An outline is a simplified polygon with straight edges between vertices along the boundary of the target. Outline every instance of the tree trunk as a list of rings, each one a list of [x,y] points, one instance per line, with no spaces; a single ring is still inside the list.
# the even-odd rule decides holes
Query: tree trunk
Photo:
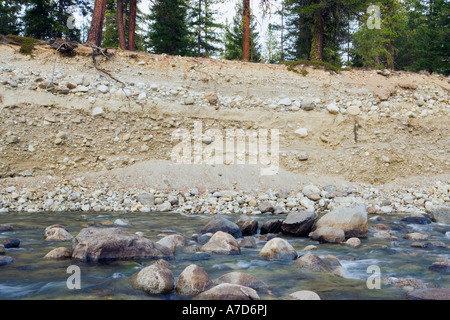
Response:
[[[250,0],[244,0],[243,5],[243,56],[243,60],[248,62],[249,60],[250,62]]]
[[[95,45],[100,46],[102,38],[102,32],[105,14],[107,0],[95,0],[94,10],[92,16],[91,24],[87,39],[86,44],[91,45]]]
[[[130,0],[130,9],[128,37],[128,50],[133,51],[135,51],[135,40],[136,22],[137,0]]]
[[[314,17],[314,22],[312,39],[311,46],[310,59],[313,61],[322,61],[323,57],[323,47],[324,25],[324,9],[325,8],[321,7],[316,9]]]
[[[117,23],[118,29],[119,43],[120,49],[125,50],[126,50],[125,30],[124,25],[124,19],[123,4],[123,0],[117,0]]]

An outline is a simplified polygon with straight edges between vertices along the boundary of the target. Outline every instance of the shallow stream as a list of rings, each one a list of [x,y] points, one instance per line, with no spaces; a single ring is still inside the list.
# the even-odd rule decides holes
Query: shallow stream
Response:
[[[450,288],[450,278],[448,274],[429,271],[429,266],[440,258],[450,258],[449,249],[450,239],[444,234],[450,230],[450,225],[432,223],[427,225],[409,224],[400,220],[400,216],[384,216],[383,223],[391,228],[391,235],[398,237],[397,241],[373,238],[376,222],[370,220],[368,237],[363,239],[361,248],[352,248],[346,245],[336,244],[320,244],[307,238],[285,237],[300,254],[308,253],[301,250],[306,246],[312,244],[318,249],[310,252],[322,257],[330,254],[339,258],[344,270],[344,278],[299,269],[293,262],[266,260],[257,256],[265,242],[257,240],[257,248],[250,249],[242,248],[242,255],[220,255],[201,253],[186,253],[181,249],[177,249],[174,260],[169,261],[173,266],[172,271],[176,279],[185,267],[193,263],[203,267],[213,281],[227,272],[238,271],[249,273],[263,281],[270,287],[272,293],[260,293],[261,299],[284,299],[291,293],[301,290],[313,290],[323,299],[406,299],[407,290],[382,284],[380,289],[368,289],[367,279],[374,274],[367,272],[368,267],[374,265],[381,269],[381,277],[412,278],[420,279],[430,287]],[[208,220],[208,216],[185,216],[173,213],[162,213],[90,214],[83,217],[78,213],[10,213],[0,215],[0,224],[9,224],[15,227],[13,231],[0,232],[0,243],[3,238],[18,238],[21,242],[19,248],[6,249],[6,255],[13,257],[17,261],[12,264],[0,267],[0,299],[187,299],[174,293],[166,295],[149,295],[132,287],[130,276],[155,261],[150,260],[134,261],[113,261],[105,263],[84,263],[74,260],[48,260],[42,258],[52,249],[62,246],[71,247],[71,242],[46,242],[43,237],[45,228],[54,224],[64,225],[75,237],[82,228],[94,223],[110,223],[119,218],[128,220],[131,225],[120,228],[133,233],[139,231],[156,242],[161,236],[177,232],[190,239],[193,233],[198,233]],[[430,235],[427,242],[442,241],[448,247],[411,248],[412,241],[403,239],[403,235],[409,232],[420,232]],[[71,265],[78,265],[81,271],[81,289],[68,289],[66,283],[70,275],[66,269]],[[257,216],[260,225],[268,219],[275,218],[285,219],[283,216]],[[229,220],[236,221],[239,216],[228,216]]]

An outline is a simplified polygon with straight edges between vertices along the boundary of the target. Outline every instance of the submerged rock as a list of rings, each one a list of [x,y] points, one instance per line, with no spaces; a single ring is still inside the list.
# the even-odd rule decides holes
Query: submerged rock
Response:
[[[306,290],[300,290],[302,291],[297,291],[288,295],[289,298],[295,300],[321,300],[319,295],[316,293],[312,291]]]
[[[44,256],[44,258],[49,259],[67,259],[72,257],[72,252],[69,248],[63,247],[59,247],[52,250]]]
[[[306,254],[297,259],[296,263],[294,264],[302,268],[317,272],[331,272],[331,271],[322,259],[317,256],[313,254]]]
[[[4,248],[18,248],[20,245],[20,240],[16,238],[4,238],[6,239],[2,239],[3,244]]]
[[[168,248],[150,240],[122,230],[118,228],[101,228],[89,227],[81,230],[79,234],[73,239],[72,248],[72,257],[86,262],[91,261],[98,261],[112,259],[117,259],[121,260],[138,258],[159,259],[173,259],[173,252]]]
[[[259,296],[255,290],[251,288],[234,284],[224,283],[216,286],[196,296],[196,299],[205,300],[260,300]]]
[[[230,272],[219,277],[216,281],[217,284],[226,283],[235,284],[251,288],[257,291],[264,292],[268,292],[269,288],[266,283],[251,275],[246,273],[238,272]]]
[[[10,264],[15,263],[16,260],[13,258],[9,256],[0,256],[0,266],[4,266]]]
[[[73,237],[68,231],[66,228],[60,225],[54,225],[50,226],[45,229],[44,238],[45,241],[70,241],[74,238]]]
[[[408,300],[450,300],[450,288],[435,288],[433,289],[432,289],[415,290],[409,293],[407,297]]]

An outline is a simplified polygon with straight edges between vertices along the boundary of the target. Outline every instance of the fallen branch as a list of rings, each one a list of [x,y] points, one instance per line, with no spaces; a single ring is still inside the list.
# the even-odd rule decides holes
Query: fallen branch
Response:
[[[108,59],[112,54],[107,51],[109,49],[103,49],[97,46],[93,45],[92,46],[92,58],[94,67],[99,71],[109,76],[110,78],[119,83],[122,85],[122,88],[126,87],[126,84],[115,77],[105,70],[102,69],[97,66],[96,59],[95,57],[99,55],[103,55],[104,56]]]

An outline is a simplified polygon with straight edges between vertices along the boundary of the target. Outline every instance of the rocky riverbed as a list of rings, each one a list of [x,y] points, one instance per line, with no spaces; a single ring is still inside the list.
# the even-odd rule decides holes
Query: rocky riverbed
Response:
[[[126,243],[141,243],[151,258],[165,258],[174,265],[144,263],[136,267],[134,262],[148,255],[125,257],[129,264],[114,261],[112,269],[120,284],[120,293],[109,291],[115,297],[125,296],[154,297],[155,285],[164,299],[204,294],[203,299],[215,298],[220,293],[236,298],[337,297],[340,285],[346,286],[344,297],[375,297],[365,284],[367,266],[383,261],[386,286],[400,288],[380,295],[384,298],[405,298],[411,290],[414,297],[448,297],[448,242],[450,211],[450,119],[449,79],[438,75],[362,70],[344,71],[338,74],[307,67],[308,75],[302,76],[281,66],[115,51],[109,59],[98,57],[94,68],[88,47],[79,46],[76,57],[62,57],[46,45],[38,46],[32,57],[20,55],[16,46],[0,45],[0,203],[0,262],[3,278],[12,286],[0,287],[0,297],[27,297],[13,292],[27,285],[11,281],[20,268],[30,268],[30,259],[41,259],[46,255],[89,264],[101,257],[101,253],[80,252],[75,245],[99,231],[88,228],[110,229]],[[208,148],[219,142],[217,132],[226,136],[227,130],[240,130],[250,134],[278,130],[277,171],[275,175],[261,175],[262,162],[238,164],[238,155],[221,163],[209,164],[196,158],[207,159]],[[191,135],[194,158],[190,164],[174,163],[173,152],[180,142],[174,135],[177,130]],[[243,274],[225,275],[222,265],[233,270],[250,269],[257,287],[213,287],[221,277],[239,286]],[[158,220],[155,230],[177,229],[171,238],[155,237],[145,226]],[[230,221],[207,232],[207,221],[219,215]],[[100,262],[89,281],[99,290],[98,279],[107,268]],[[37,273],[47,272],[53,263],[67,269],[67,262],[45,260]],[[276,276],[288,278],[293,271],[297,276],[285,285],[274,282]],[[67,295],[58,283],[56,293],[44,289],[43,296]],[[157,284],[150,274],[167,275],[168,282]],[[40,274],[30,286],[33,297],[37,295],[36,283],[42,284]],[[61,240],[74,245],[59,247],[49,245]],[[200,284],[191,282],[194,273],[205,281]],[[249,146],[242,156],[249,161],[251,154]],[[54,279],[45,278],[44,282],[51,287]],[[356,282],[359,289],[355,293],[350,289]],[[304,274],[310,265],[316,272]],[[106,252],[120,251],[106,246]],[[354,260],[361,264],[354,271]],[[418,276],[426,269],[425,279]],[[390,262],[382,258],[388,252]],[[272,136],[267,148],[273,147]],[[229,256],[240,256],[237,262]],[[110,235],[98,234],[97,239]]]

